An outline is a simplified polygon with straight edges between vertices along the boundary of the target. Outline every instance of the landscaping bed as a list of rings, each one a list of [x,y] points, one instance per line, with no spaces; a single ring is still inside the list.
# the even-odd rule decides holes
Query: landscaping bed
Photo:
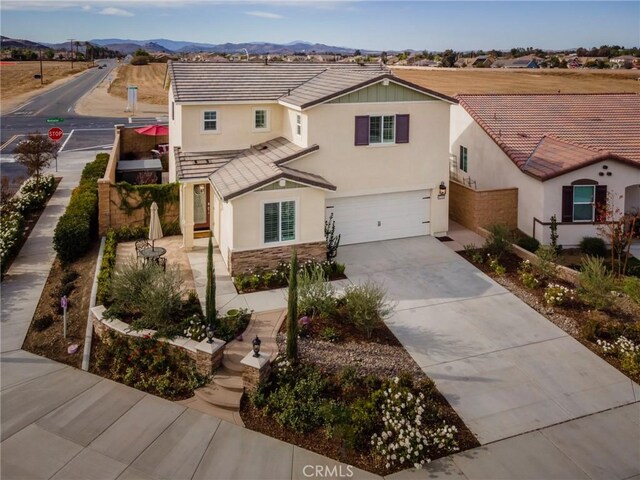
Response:
[[[508,250],[494,256],[485,249],[475,249],[467,248],[461,255],[567,333],[636,382],[640,382],[640,281],[634,277],[624,277],[616,278],[609,274],[602,259],[593,256],[584,264],[580,276],[582,286],[578,287],[555,277],[553,264],[544,259],[541,266],[536,266],[519,258]],[[551,251],[543,249],[542,253]]]
[[[241,405],[241,416],[246,426],[252,429],[362,469],[384,475],[408,468],[420,468],[434,459],[479,446],[478,441],[382,321],[394,312],[394,304],[386,299],[386,292],[381,286],[372,282],[347,288],[339,295],[320,267],[298,270],[293,263],[289,291],[289,310],[286,325],[277,335],[278,355],[269,378],[258,386],[258,390],[245,396]]]
[[[77,260],[66,265],[61,264],[60,260],[55,260],[46,282],[23,346],[25,350],[77,368],[81,366],[91,292],[99,247],[99,242],[93,242],[88,253]],[[63,339],[63,319],[60,301],[63,292],[68,298],[67,339]],[[76,344],[80,347],[75,354],[69,354],[67,350],[70,344]]]

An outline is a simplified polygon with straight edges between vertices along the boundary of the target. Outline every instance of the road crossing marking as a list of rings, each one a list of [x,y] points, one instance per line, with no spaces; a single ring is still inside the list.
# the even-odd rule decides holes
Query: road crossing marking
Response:
[[[75,130],[72,129],[70,133],[68,135],[66,139],[60,149],[59,152],[62,152],[73,134]]]

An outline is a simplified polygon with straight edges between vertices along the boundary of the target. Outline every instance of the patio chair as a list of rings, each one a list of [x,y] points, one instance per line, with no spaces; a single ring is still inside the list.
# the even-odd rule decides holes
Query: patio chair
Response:
[[[140,239],[142,240],[137,240],[135,243],[136,257],[136,261],[139,261],[140,258],[143,258],[141,254],[141,251],[151,246],[148,240],[144,239]]]
[[[166,271],[167,259],[163,257],[161,257],[157,259],[157,264],[164,270],[162,271]]]

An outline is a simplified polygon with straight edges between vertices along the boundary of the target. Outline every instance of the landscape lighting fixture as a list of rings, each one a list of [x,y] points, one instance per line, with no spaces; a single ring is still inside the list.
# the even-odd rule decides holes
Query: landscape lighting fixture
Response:
[[[438,197],[439,199],[443,199],[446,195],[447,188],[443,180],[440,184],[439,189]]]
[[[252,343],[254,355],[253,356],[257,358],[260,356],[260,346],[262,342],[261,341],[257,335],[256,336]]]
[[[206,327],[207,344],[208,343],[210,344],[214,343],[213,339],[214,337],[215,329],[212,323]]]

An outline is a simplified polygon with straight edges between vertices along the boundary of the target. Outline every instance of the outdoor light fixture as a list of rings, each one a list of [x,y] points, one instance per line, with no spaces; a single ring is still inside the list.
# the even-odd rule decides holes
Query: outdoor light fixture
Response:
[[[256,335],[255,339],[252,342],[252,343],[254,354],[253,356],[257,358],[258,357],[260,356],[260,346],[262,342],[261,341],[257,335]]]
[[[214,339],[215,328],[212,323],[206,327],[206,328],[207,343],[211,344],[214,343],[213,337]]]
[[[443,199],[446,195],[447,188],[443,180],[440,184],[439,189],[438,197],[439,199]]]

